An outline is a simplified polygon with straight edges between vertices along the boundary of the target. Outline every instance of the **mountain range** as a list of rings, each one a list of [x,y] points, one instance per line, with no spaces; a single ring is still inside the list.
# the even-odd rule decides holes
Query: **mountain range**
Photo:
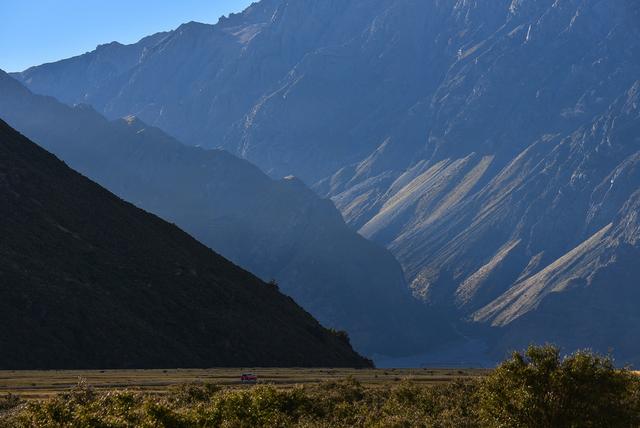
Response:
[[[640,4],[633,0],[497,0],[489,2],[466,0],[263,0],[212,25],[188,23],[173,31],[154,35],[132,45],[107,44],[79,57],[39,66],[12,75],[36,93],[51,95],[68,104],[86,103],[113,120],[131,114],[192,146],[225,149],[252,162],[275,178],[294,174],[321,196],[331,198],[350,227],[369,239],[388,248],[399,261],[412,292],[430,314],[442,314],[459,334],[447,330],[431,344],[452,336],[481,337],[494,357],[533,341],[553,341],[569,349],[591,347],[605,352],[612,348],[624,362],[640,362],[634,333],[640,325],[634,304],[638,293],[637,191],[640,185],[636,164],[640,151],[639,106],[640,74]]]
[[[117,368],[243,366],[370,366],[370,362],[354,352],[345,336],[325,329],[290,298],[216,254],[174,226],[125,202],[69,168],[65,164],[0,121],[0,324],[0,366],[4,369]]]

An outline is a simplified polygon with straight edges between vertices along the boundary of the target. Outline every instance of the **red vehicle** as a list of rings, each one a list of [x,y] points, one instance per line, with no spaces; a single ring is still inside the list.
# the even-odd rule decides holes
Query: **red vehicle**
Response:
[[[257,383],[258,378],[257,375],[249,373],[243,373],[241,376],[241,382],[244,383]]]

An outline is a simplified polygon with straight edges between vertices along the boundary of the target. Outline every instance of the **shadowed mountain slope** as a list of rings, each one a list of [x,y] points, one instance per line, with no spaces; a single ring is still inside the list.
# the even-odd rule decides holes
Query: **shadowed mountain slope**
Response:
[[[17,129],[63,159],[71,166],[126,200],[177,225],[224,256],[265,280],[276,279],[283,290],[327,326],[348,331],[356,348],[369,354],[405,354],[427,349],[431,339],[441,336],[448,329],[409,295],[399,264],[387,250],[366,240],[347,227],[330,200],[321,200],[294,177],[273,181],[254,166],[223,151],[186,147],[156,128],[150,127],[134,118],[109,122],[88,106],[68,107],[51,98],[34,95],[9,76],[0,74],[0,115]]]
[[[0,324],[0,367],[5,369],[54,368],[120,368],[240,366],[367,366],[368,362],[353,351],[347,341],[325,329],[291,299],[208,249],[177,228],[123,201],[69,168],[63,163],[0,121]]]

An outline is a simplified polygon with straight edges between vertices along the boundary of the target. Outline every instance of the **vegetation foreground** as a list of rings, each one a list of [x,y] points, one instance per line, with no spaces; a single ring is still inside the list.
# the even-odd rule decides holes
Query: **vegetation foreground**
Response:
[[[615,368],[611,359],[585,351],[562,358],[557,347],[531,347],[524,353],[516,353],[487,376],[441,384],[421,384],[407,380],[375,386],[366,386],[351,378],[308,386],[301,385],[291,388],[279,388],[273,385],[260,385],[244,389],[227,388],[214,384],[182,385],[163,395],[125,390],[97,392],[83,382],[71,391],[45,400],[26,402],[10,394],[0,399],[0,427],[302,427],[640,427],[640,378],[629,370]]]

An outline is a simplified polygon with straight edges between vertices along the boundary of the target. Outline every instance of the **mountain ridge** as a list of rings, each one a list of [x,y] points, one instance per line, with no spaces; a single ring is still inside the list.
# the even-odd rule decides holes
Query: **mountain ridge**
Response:
[[[370,354],[404,354],[428,348],[430,339],[447,329],[437,317],[427,313],[408,293],[401,268],[390,253],[376,244],[370,243],[347,227],[331,201],[320,199],[298,179],[272,180],[250,163],[221,150],[208,150],[185,146],[163,132],[131,117],[110,122],[89,107],[81,105],[71,108],[52,99],[32,94],[9,76],[0,74],[0,114],[15,127],[59,156],[75,168],[121,197],[176,224],[219,253],[265,280],[276,280],[281,288],[327,326],[348,331],[356,348]],[[413,323],[418,319],[424,324],[442,325],[432,331]]]

